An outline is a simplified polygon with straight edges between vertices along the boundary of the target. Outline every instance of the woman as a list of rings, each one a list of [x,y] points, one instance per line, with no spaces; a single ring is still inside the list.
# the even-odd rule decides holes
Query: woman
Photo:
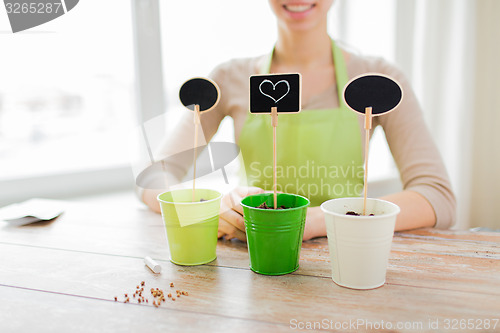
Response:
[[[324,220],[319,205],[324,201],[335,197],[358,196],[362,187],[364,138],[363,117],[347,109],[341,98],[341,90],[352,77],[369,72],[379,72],[393,77],[402,85],[405,96],[397,111],[374,118],[374,128],[379,125],[383,126],[390,149],[399,168],[404,190],[382,198],[400,205],[401,210],[396,223],[396,230],[432,227],[447,228],[453,223],[455,214],[455,200],[447,174],[438,151],[425,125],[419,105],[411,88],[401,73],[381,59],[365,58],[341,50],[331,39],[327,32],[327,14],[334,0],[268,0],[278,21],[278,39],[272,53],[263,57],[232,60],[217,67],[210,76],[221,88],[221,100],[216,109],[202,116],[202,124],[207,141],[214,135],[221,120],[229,114],[234,120],[236,142],[240,146],[250,187],[239,187],[223,198],[219,226],[219,237],[245,239],[242,207],[238,204],[244,196],[273,189],[270,174],[265,172],[271,165],[268,141],[270,130],[270,117],[248,114],[248,76],[260,73],[302,73],[302,112],[295,115],[279,115],[278,148],[279,187],[287,192],[305,195],[312,201],[307,213],[304,240],[326,235]],[[188,138],[192,130],[192,117],[182,122],[176,135],[179,143]],[[155,191],[145,190],[142,200],[153,209],[159,212]],[[169,167],[170,175],[181,180],[189,166],[180,164]]]

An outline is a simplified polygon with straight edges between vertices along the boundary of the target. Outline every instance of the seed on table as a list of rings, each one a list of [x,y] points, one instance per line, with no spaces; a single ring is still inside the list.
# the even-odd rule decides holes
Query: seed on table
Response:
[[[145,282],[143,280],[141,283],[141,286],[144,286],[145,284]]]
[[[114,300],[117,301],[117,297],[115,295]]]
[[[174,287],[174,283],[172,283],[174,282],[170,283],[170,287]]]
[[[176,300],[175,297],[172,297],[172,301],[175,301]]]

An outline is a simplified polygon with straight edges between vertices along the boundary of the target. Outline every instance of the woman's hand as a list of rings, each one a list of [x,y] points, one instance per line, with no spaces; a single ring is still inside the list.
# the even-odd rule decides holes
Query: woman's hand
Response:
[[[236,238],[246,242],[245,228],[243,216],[243,209],[240,203],[243,198],[250,195],[264,193],[263,189],[256,187],[238,187],[226,195],[222,199],[221,203],[218,233],[218,238],[225,236],[226,239]]]
[[[304,241],[317,237],[326,236],[326,228],[324,220],[324,214],[319,206],[317,207],[310,207],[307,209],[306,220],[303,238]]]

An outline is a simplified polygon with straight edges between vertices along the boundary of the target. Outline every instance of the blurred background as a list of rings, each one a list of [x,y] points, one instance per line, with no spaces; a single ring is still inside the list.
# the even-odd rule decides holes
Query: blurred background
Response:
[[[193,76],[205,76],[219,63],[235,57],[257,56],[270,51],[276,38],[275,20],[266,1],[202,0],[177,1],[141,0],[85,0],[65,15],[53,21],[20,33],[12,34],[5,9],[0,8],[0,206],[36,197],[69,199],[86,196],[134,192],[135,145],[144,146],[142,128],[148,130],[147,139],[153,150],[159,145],[164,132],[174,127],[181,111],[177,95],[182,83]],[[495,210],[500,201],[500,134],[496,127],[500,125],[500,42],[500,2],[495,0],[337,0],[329,16],[330,35],[345,47],[356,53],[383,57],[401,68],[411,82],[422,106],[426,120],[445,161],[458,201],[458,220],[455,228],[463,229],[477,226],[500,229],[500,214]],[[370,177],[372,196],[388,193],[400,187],[399,176],[381,129],[377,129],[370,148]],[[231,118],[225,118],[214,141],[234,141]]]

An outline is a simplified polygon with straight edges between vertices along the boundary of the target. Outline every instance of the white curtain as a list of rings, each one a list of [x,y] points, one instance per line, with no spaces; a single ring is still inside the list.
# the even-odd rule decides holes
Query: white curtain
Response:
[[[471,141],[472,135],[471,114],[474,110],[475,24],[475,7],[478,1],[470,0],[409,0],[397,2],[398,13],[396,49],[398,50],[396,61],[400,61],[404,70],[411,79],[415,90],[424,110],[427,123],[441,152],[449,173],[457,199],[457,228],[462,229],[470,226],[470,165],[472,149]]]
[[[356,48],[355,31],[362,29],[362,33],[384,45],[388,53],[384,56],[394,62],[403,70],[412,83],[424,111],[427,123],[441,152],[449,173],[458,203],[458,219],[455,228],[464,229],[473,226],[480,226],[500,229],[500,215],[495,208],[500,202],[500,142],[497,128],[500,124],[500,79],[499,52],[500,46],[500,1],[494,0],[338,0],[335,11],[334,27],[337,38]],[[375,2],[380,10],[372,18],[355,12],[369,12]],[[393,33],[385,34],[377,24],[393,27]],[[366,30],[366,21],[372,25],[371,30]]]
[[[500,82],[500,22],[498,18],[500,14],[500,0],[476,0],[476,14],[475,59],[474,69],[475,73],[475,89],[473,114],[465,118],[470,121],[473,128],[472,144],[473,150],[471,158],[470,189],[470,217],[471,226],[482,226],[500,230],[500,216],[499,212],[500,196]]]

